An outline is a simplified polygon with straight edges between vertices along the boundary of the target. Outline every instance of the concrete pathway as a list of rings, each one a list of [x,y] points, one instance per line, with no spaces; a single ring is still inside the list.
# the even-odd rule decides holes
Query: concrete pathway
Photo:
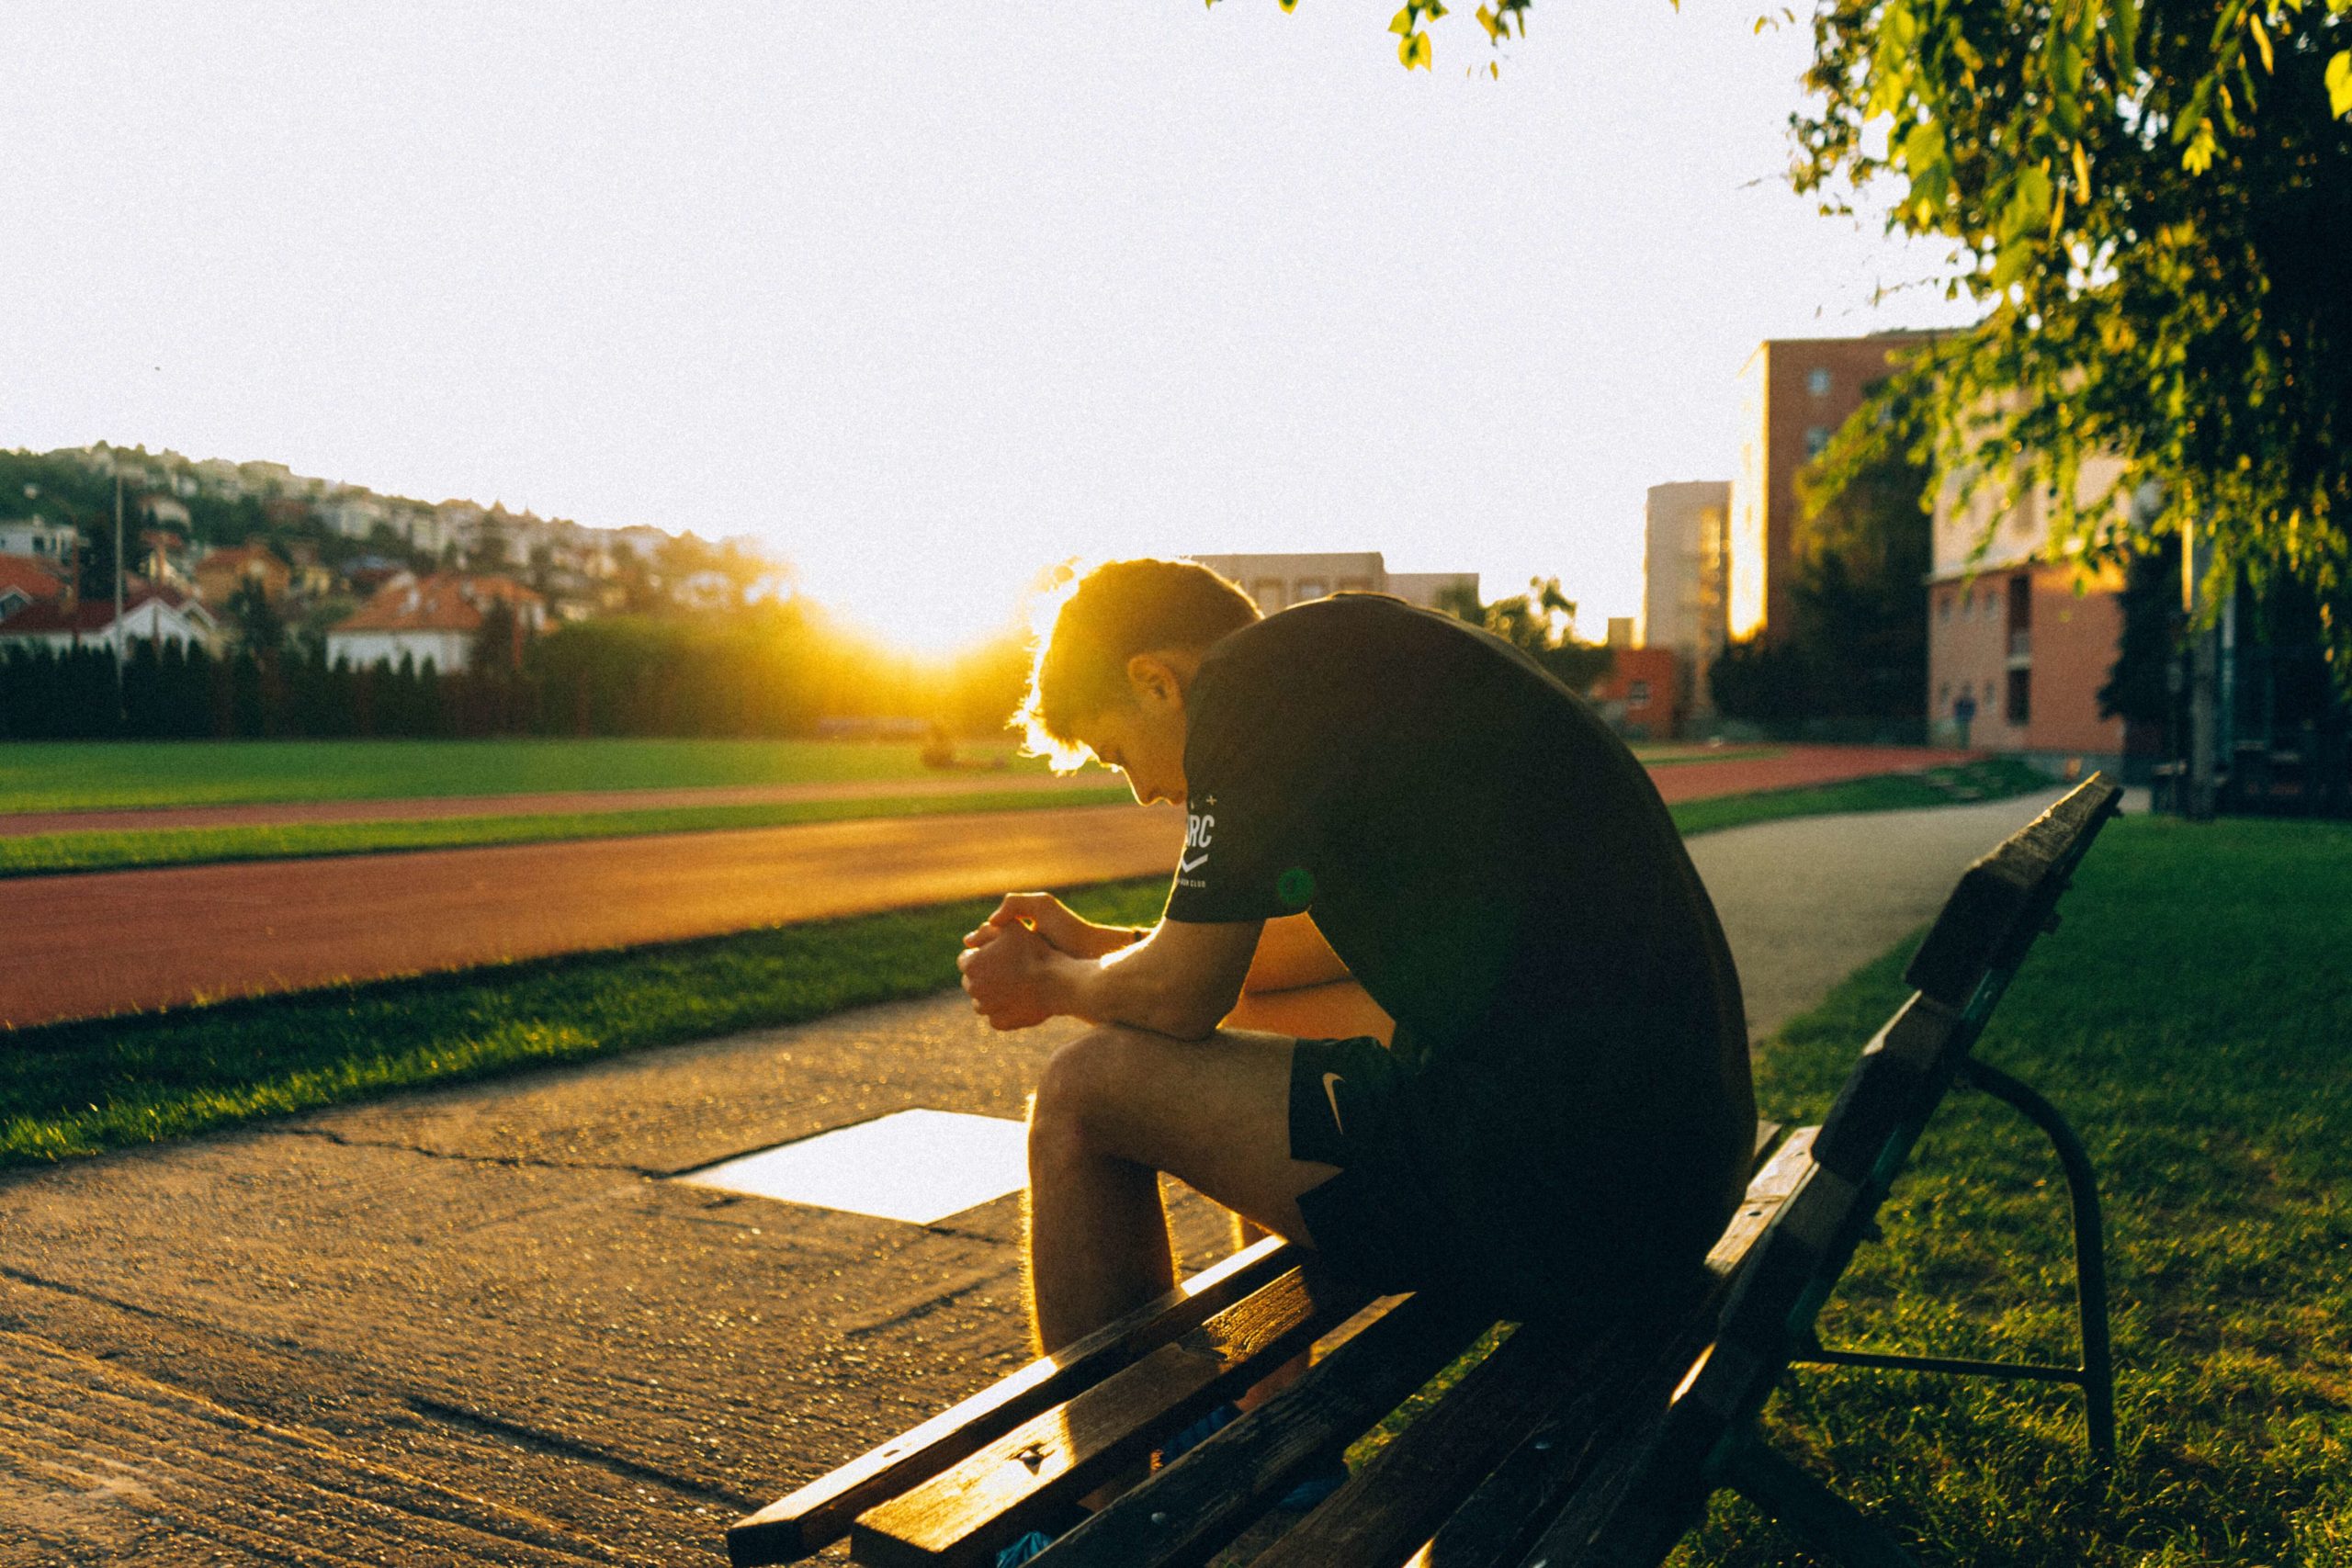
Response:
[[[1008,1198],[925,1227],[734,1197],[662,1179],[722,1157],[916,1105],[1012,1117],[1062,1026],[1000,1037],[950,996],[621,1059],[419,1095],[0,1179],[0,1568],[103,1563],[515,1564],[720,1562],[725,1523],[1022,1359],[1017,1201]],[[2041,808],[2048,797],[1924,812],[1776,823],[1709,836],[1694,846],[1747,976],[1752,1018],[1767,1028],[1930,917],[1962,866]],[[1220,1250],[1221,1224],[1199,1200],[1179,1195],[1175,1231],[1192,1267]]]

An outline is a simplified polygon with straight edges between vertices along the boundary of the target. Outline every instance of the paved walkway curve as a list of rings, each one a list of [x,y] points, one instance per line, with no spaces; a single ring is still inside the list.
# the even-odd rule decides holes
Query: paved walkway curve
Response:
[[[240,1568],[717,1562],[728,1521],[1001,1374],[1023,1359],[1018,1200],[1005,1198],[926,1227],[718,1193],[662,1176],[913,1106],[1013,1117],[1066,1024],[996,1035],[953,993],[770,1031],[419,1093],[0,1179],[0,1384],[22,1395],[0,1402],[0,1568],[197,1562]],[[1693,849],[1731,933],[1757,1022],[1776,1022],[1928,917],[1962,866],[2042,808],[2049,796],[1926,811],[1769,823],[1706,836]],[[1221,1224],[1199,1200],[1177,1194],[1173,1228],[1192,1268],[1216,1255]]]

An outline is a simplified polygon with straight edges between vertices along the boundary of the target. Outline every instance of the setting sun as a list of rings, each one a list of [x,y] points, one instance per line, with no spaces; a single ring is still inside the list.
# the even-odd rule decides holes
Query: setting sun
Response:
[[[1022,627],[1024,598],[1041,566],[1025,553],[944,549],[930,544],[886,558],[864,549],[834,555],[805,544],[797,553],[799,592],[851,630],[872,637],[893,649],[920,657],[939,658],[962,653]]]

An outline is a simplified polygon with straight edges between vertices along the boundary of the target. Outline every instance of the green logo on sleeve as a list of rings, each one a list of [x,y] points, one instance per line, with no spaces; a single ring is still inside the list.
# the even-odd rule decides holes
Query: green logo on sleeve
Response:
[[[1295,866],[1283,872],[1277,880],[1276,892],[1284,904],[1294,909],[1303,908],[1312,902],[1315,892],[1315,878],[1310,871],[1301,866]]]

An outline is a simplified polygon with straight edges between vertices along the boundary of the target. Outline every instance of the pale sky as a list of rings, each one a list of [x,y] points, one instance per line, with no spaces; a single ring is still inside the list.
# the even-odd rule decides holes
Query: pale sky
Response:
[[[1560,576],[1592,634],[1638,600],[1642,495],[1649,484],[1732,474],[1739,369],[1758,339],[1962,322],[1967,312],[1916,283],[1938,262],[1792,194],[1783,176],[1809,27],[1754,32],[1755,3],[1541,3],[1495,81],[1469,5],[1436,26],[1436,71],[1399,70],[1384,6],[1239,0],[1043,6],[67,5],[10,0],[0,22],[0,448],[111,442],[291,467],[429,501],[460,496],[588,523],[754,535],[797,566],[805,590],[865,619],[915,621],[933,642],[998,617],[1037,568],[1070,555],[1378,548],[1396,570],[1478,570],[1494,598],[1536,573]]]

